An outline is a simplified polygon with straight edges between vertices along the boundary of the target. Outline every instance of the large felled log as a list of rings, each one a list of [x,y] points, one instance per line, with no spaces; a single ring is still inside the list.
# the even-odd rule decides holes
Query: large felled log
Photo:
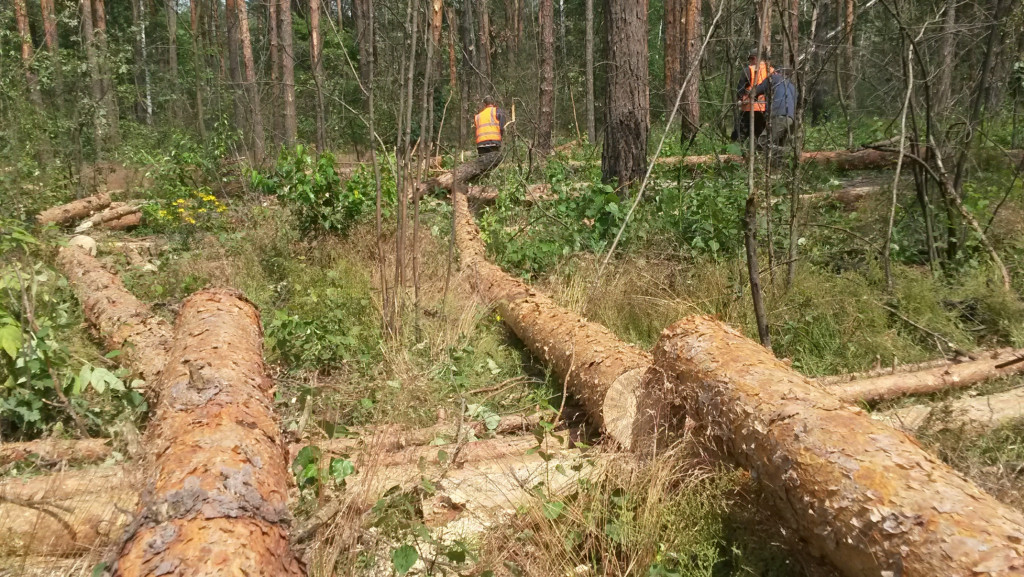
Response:
[[[68,225],[87,217],[96,212],[103,209],[111,204],[111,199],[109,193],[102,193],[96,195],[80,199],[67,204],[48,209],[38,214],[36,220],[41,225],[49,224]]]
[[[417,194],[423,195],[433,189],[451,190],[454,183],[459,182],[467,182],[491,170],[502,161],[502,151],[479,155],[476,159],[460,164],[453,169],[443,173],[420,184]]]
[[[1024,515],[1002,504],[932,456],[906,434],[877,421],[790,368],[753,341],[710,317],[689,317],[666,329],[655,348],[651,383],[667,390],[652,393],[680,399],[696,428],[728,458],[751,471],[759,479],[781,515],[816,549],[847,576],[1024,575]]]
[[[155,382],[166,361],[171,333],[169,323],[153,314],[149,307],[140,301],[126,289],[118,276],[107,271],[99,261],[80,248],[68,246],[61,249],[57,259],[57,265],[70,282],[75,293],[83,307],[86,319],[95,328],[108,350],[121,350],[123,361],[141,375],[144,380],[151,385]]]
[[[895,426],[913,432],[928,422],[935,415],[942,418],[942,426],[950,428],[962,428],[975,432],[983,432],[1024,418],[1024,388],[1017,388],[1000,393],[985,396],[965,398],[937,405],[916,405],[882,413],[881,419]]]
[[[110,230],[126,230],[134,228],[140,225],[142,221],[142,212],[137,210],[136,211],[116,219],[105,222],[99,225],[100,228]]]
[[[42,463],[50,464],[65,463],[72,465],[101,462],[110,457],[112,453],[112,448],[107,439],[84,439],[80,440],[60,439],[42,439],[28,442],[10,442],[0,444],[0,467],[15,462],[24,460],[31,457]]]
[[[968,387],[985,381],[1024,372],[1024,362],[1005,363],[1024,356],[1024,350],[1010,350],[988,358],[931,368],[911,373],[888,375],[854,381],[836,388],[835,392],[847,402],[874,402],[908,395],[933,393],[943,390]]]
[[[108,544],[118,537],[131,520],[131,513],[138,504],[138,492],[131,484],[131,474],[119,466],[91,469],[75,470],[39,477],[9,479],[0,483],[0,556],[46,555],[51,556],[69,556],[78,555]]]
[[[175,339],[158,382],[159,403],[147,434],[149,478],[141,507],[120,551],[114,574],[123,577],[165,575],[172,570],[181,575],[303,575],[302,568],[289,546],[286,528],[290,515],[287,503],[288,470],[285,450],[273,412],[273,384],[263,370],[261,319],[255,307],[233,290],[205,290],[190,296],[182,305],[175,328]]]
[[[90,228],[122,219],[133,214],[139,214],[139,209],[136,204],[118,203],[113,203],[107,208],[94,214],[83,221],[75,228],[75,233],[80,233]]]
[[[459,248],[462,266],[471,272],[474,289],[485,300],[493,303],[503,320],[535,355],[552,368],[559,378],[565,380],[568,389],[583,405],[593,423],[602,428],[620,445],[628,449],[636,446],[636,436],[643,434],[636,396],[637,384],[652,360],[647,352],[623,342],[603,326],[589,322],[578,315],[561,307],[486,260],[484,247],[476,224],[468,208],[464,184],[458,183],[452,198],[455,214],[456,242]]]

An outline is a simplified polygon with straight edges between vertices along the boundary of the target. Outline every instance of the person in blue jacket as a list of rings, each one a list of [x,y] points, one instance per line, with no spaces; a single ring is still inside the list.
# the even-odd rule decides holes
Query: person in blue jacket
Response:
[[[784,147],[788,142],[795,128],[795,123],[794,119],[798,96],[796,87],[789,79],[789,69],[781,68],[774,71],[762,82],[755,87],[753,91],[754,96],[767,95],[768,107],[767,115],[768,119],[766,131],[759,138],[759,144],[763,147],[768,148],[772,147],[779,148]]]

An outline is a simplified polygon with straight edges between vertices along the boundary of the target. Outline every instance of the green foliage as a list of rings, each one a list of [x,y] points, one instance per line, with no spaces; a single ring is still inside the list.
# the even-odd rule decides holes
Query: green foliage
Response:
[[[275,311],[273,318],[266,326],[266,346],[272,351],[274,358],[294,368],[327,369],[338,365],[346,360],[368,360],[368,352],[359,348],[364,344],[360,338],[364,330],[363,326],[351,323],[351,317],[346,310],[326,310],[324,315],[316,318],[304,319],[298,315],[290,315],[282,310]]]
[[[399,575],[406,575],[419,559],[417,549],[410,545],[406,544],[397,548],[392,552],[391,559],[394,570]]]
[[[742,218],[747,191],[740,171],[727,169],[695,180],[685,188],[670,187],[661,189],[657,195],[657,220],[653,225],[663,229],[682,251],[694,256],[707,255],[715,259],[730,258],[742,247]]]
[[[323,453],[319,447],[309,445],[302,448],[298,453],[292,464],[292,471],[299,489],[303,495],[319,496],[326,486],[332,486],[340,490],[345,487],[347,477],[356,474],[355,465],[346,457],[332,457],[325,465]]]
[[[307,148],[299,144],[293,149],[283,149],[272,172],[267,175],[253,170],[250,175],[253,186],[265,194],[275,195],[282,199],[295,213],[300,230],[304,235],[326,232],[347,233],[358,219],[374,205],[375,187],[365,188],[365,182],[361,181],[352,187],[342,187],[340,178],[335,169],[334,157],[329,151],[315,155]],[[362,191],[359,187],[360,183],[364,186]]]

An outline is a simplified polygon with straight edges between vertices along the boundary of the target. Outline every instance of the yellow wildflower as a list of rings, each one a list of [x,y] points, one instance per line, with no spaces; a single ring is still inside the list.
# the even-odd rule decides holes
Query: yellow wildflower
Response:
[[[206,211],[206,209],[205,208],[201,208],[196,211],[199,213],[205,213]]]
[[[196,223],[195,219],[189,217],[186,219],[189,224],[194,224]]]

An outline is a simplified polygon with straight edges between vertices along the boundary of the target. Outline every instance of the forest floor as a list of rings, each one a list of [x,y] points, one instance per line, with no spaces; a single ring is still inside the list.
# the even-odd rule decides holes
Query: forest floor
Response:
[[[395,228],[386,224],[381,263],[371,214],[356,220],[344,234],[300,234],[299,209],[244,186],[226,190],[207,184],[225,210],[212,215],[187,201],[199,223],[153,221],[132,233],[96,232],[99,257],[122,276],[128,289],[171,323],[183,298],[204,286],[226,286],[241,290],[262,310],[266,358],[276,385],[276,406],[287,442],[295,447],[363,434],[367,444],[339,456],[354,468],[352,475],[303,477],[305,465],[327,469],[326,457],[299,452],[292,498],[296,527],[304,527],[332,502],[346,505],[302,547],[312,574],[391,575],[398,550],[411,545],[419,556],[412,574],[517,575],[833,575],[833,570],[810,556],[764,505],[755,481],[684,444],[675,454],[638,465],[593,436],[571,399],[563,406],[563,383],[536,361],[490,307],[476,297],[450,249],[452,209],[444,198],[425,197],[420,208],[422,220],[405,255],[408,270],[400,336],[385,338],[382,327],[381,281],[393,282]],[[726,168],[695,175],[667,170],[656,173],[648,200],[641,203],[618,253],[603,270],[600,259],[623,221],[628,202],[599,183],[592,169],[552,160],[542,174],[511,159],[482,182],[499,190],[496,200],[475,207],[492,259],[571,310],[607,327],[625,341],[649,350],[664,327],[688,314],[709,313],[756,336],[741,255],[740,208],[746,194],[741,171]],[[762,225],[774,224],[773,258],[762,265],[775,353],[809,376],[839,374],[942,357],[953,347],[968,350],[1024,345],[1024,305],[997,290],[983,253],[976,250],[948,275],[933,275],[920,258],[912,190],[902,189],[895,238],[895,289],[888,292],[871,243],[887,215],[892,173],[841,174],[814,168],[805,174],[802,193],[875,187],[853,204],[815,199],[802,213],[801,257],[792,286],[786,287],[784,189]],[[946,401],[1021,387],[1024,377],[1010,377],[968,389],[884,403],[873,410],[927,401],[940,407],[917,436],[928,449],[1010,505],[1024,507],[1024,420],[977,434],[941,411]],[[523,446],[463,464],[450,449],[430,446],[459,439],[432,439],[417,458],[382,467],[372,440],[391,431],[443,426],[447,435],[482,422],[481,438],[494,437],[500,416],[562,417],[556,429],[528,428]],[[88,389],[81,393],[96,435],[113,437],[117,451],[107,465],[119,466],[136,452],[146,406],[125,397]],[[992,222],[991,235],[1008,262],[1019,292],[1024,285],[1024,201],[1015,193]],[[113,368],[84,328],[82,314],[63,284],[48,289],[68,317],[55,330],[73,358]],[[158,202],[150,218],[192,192],[168,190],[164,173],[151,167],[149,180],[117,185],[125,197]],[[46,261],[67,235],[47,229],[24,257]],[[33,574],[89,574],[104,552],[95,555]],[[27,461],[2,470],[5,480],[45,474],[47,467]],[[367,167],[361,167],[342,186],[371,195]],[[8,557],[0,565],[0,575],[28,572],[32,559]],[[546,182],[553,194],[526,199],[528,182]],[[1003,175],[976,183],[1000,195]],[[66,424],[45,434],[69,434]],[[228,171],[219,183],[241,177]]]

